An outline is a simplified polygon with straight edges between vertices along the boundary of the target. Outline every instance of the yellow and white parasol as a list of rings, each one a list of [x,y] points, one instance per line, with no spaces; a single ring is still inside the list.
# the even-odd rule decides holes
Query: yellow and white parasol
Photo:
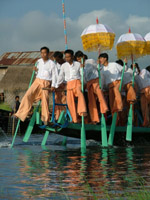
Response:
[[[81,35],[81,36],[83,47],[84,50],[89,52],[94,51],[96,51],[100,49],[100,51],[111,50],[113,47],[114,42],[115,38],[115,34],[112,30],[111,28],[106,25],[102,24],[98,24],[98,18],[97,20],[97,24],[95,24],[91,25],[84,29],[84,30]]]
[[[129,32],[120,36],[118,40],[116,48],[117,48],[117,56],[119,59],[123,59],[126,58],[131,59],[131,57],[134,59],[138,58],[144,55],[145,53],[144,54],[145,49],[144,51],[146,44],[145,39],[139,34],[135,33],[131,33],[130,29],[129,28]]]
[[[146,54],[149,55],[150,55],[150,32],[146,34],[144,38],[146,42],[146,49],[145,47],[146,50]]]

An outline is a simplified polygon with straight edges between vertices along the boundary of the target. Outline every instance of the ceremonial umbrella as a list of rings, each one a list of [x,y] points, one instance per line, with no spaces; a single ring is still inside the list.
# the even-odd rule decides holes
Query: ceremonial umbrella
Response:
[[[81,35],[81,36],[83,47],[84,50],[89,52],[94,51],[96,51],[100,49],[100,51],[111,50],[113,47],[115,37],[115,33],[113,32],[111,28],[106,25],[102,24],[98,24],[98,20],[97,19],[97,24],[91,25],[84,29],[84,30]]]
[[[129,28],[129,32],[120,36],[118,40],[116,48],[117,48],[117,55],[119,59],[125,59],[123,58],[131,59],[133,65],[133,61],[138,58],[144,55],[145,55],[145,49],[146,43],[143,37],[139,34],[135,33],[131,33],[131,31]],[[126,140],[131,141],[132,139],[132,104],[130,104],[130,108],[128,118],[127,128],[126,135]],[[112,145],[113,143],[114,136],[115,130],[115,126],[117,117],[117,113],[115,113],[113,117],[113,119],[109,136],[109,139],[108,144]],[[134,81],[135,67],[133,67],[133,72],[132,83],[133,88],[134,86]],[[122,78],[119,90],[121,91],[122,81],[123,80]],[[124,66],[125,68],[125,64],[124,62]]]
[[[81,35],[81,36],[83,47],[84,50],[89,52],[94,51],[99,51],[99,54],[101,51],[110,50],[111,50],[113,46],[115,37],[115,33],[113,32],[111,28],[106,25],[102,24],[99,24],[98,19],[97,17],[97,24],[95,24],[91,25],[84,29],[84,30]],[[102,142],[102,146],[107,146],[107,137],[106,124],[104,114],[102,114],[101,123],[101,128]],[[99,85],[101,89],[101,81],[100,68],[100,64],[98,64],[99,81]]]
[[[146,34],[144,38],[146,42],[146,49],[145,47],[146,50],[146,54],[149,55],[150,55],[150,32]]]
[[[131,31],[129,28],[129,32],[120,36],[117,42],[117,47],[116,45],[117,51],[117,56],[119,59],[128,58],[126,59],[131,59],[133,60],[138,58],[144,55],[144,49],[146,44],[144,39],[140,34],[136,33],[131,33]]]

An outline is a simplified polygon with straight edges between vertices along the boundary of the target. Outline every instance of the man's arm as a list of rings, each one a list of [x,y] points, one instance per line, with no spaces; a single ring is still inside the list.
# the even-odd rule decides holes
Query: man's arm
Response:
[[[59,73],[56,85],[56,87],[57,89],[62,82],[63,84],[63,82],[65,79],[64,68],[62,64],[60,71],[60,73]]]
[[[33,71],[37,72],[38,71],[37,67],[34,66],[33,69]]]

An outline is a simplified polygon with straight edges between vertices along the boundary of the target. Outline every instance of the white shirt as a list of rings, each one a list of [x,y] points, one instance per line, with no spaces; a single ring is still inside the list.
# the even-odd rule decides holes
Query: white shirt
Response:
[[[133,70],[130,68],[128,68],[127,71],[124,72],[123,83],[123,85],[125,85],[131,82],[132,82],[133,76]]]
[[[45,62],[44,62],[42,58],[38,60],[37,63],[37,69],[38,69],[36,77],[40,79],[45,80],[52,81],[52,82],[51,86],[54,87],[55,87],[57,79],[56,80],[57,75],[56,71],[56,67],[55,63],[51,60],[50,59]]]
[[[57,86],[55,87],[59,87],[59,85],[65,80],[67,82],[74,80],[80,80],[81,78],[81,70],[80,63],[75,61],[74,60],[71,66],[68,62],[65,62],[65,63],[61,65],[61,69],[58,77]]]
[[[144,69],[142,69],[140,73],[140,74],[135,76],[135,81],[138,86],[138,87],[140,90],[149,86],[150,86],[150,72],[148,70]]]
[[[87,59],[85,62],[84,73],[84,77],[85,83],[86,83],[91,80],[95,79],[99,77],[98,72],[97,66],[96,62],[92,59]]]
[[[106,88],[110,83],[111,83],[117,80],[121,80],[121,78],[123,67],[120,65],[114,62],[110,62],[112,63],[108,63],[108,66],[103,66],[102,70],[101,71],[102,75],[103,74],[105,81]]]
[[[98,78],[99,78],[98,69],[97,62],[96,64],[95,60],[91,59],[87,59],[85,62],[84,73],[84,81],[85,85],[88,81]],[[102,73],[101,76],[101,84],[103,90],[104,84],[104,77]],[[102,67],[100,67],[100,70],[102,70]]]
[[[56,69],[58,73],[58,75],[59,75],[61,67],[62,66],[58,63],[54,63],[56,64]]]

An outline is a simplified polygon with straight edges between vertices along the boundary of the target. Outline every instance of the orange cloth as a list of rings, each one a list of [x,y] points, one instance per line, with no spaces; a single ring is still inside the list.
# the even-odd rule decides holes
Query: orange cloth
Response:
[[[136,94],[135,90],[132,85],[132,82],[129,83],[125,85],[125,89],[127,96],[127,101],[128,103],[132,103],[136,101]]]
[[[141,98],[140,96],[141,104],[141,109],[143,117],[143,126],[150,126],[150,115],[149,117],[150,113],[150,87],[147,87],[141,90]]]
[[[109,102],[112,115],[114,112],[118,112],[123,110],[123,106],[122,99],[120,92],[119,93],[120,80],[117,80],[109,84]]]
[[[26,121],[25,120],[28,114],[31,109],[34,102],[39,102],[37,101],[41,100],[41,104],[42,110],[41,117],[42,121],[47,122],[49,121],[49,91],[47,90],[42,90],[42,88],[49,88],[51,84],[51,82],[46,80],[42,80],[38,78],[35,79],[35,80],[29,89],[28,89],[21,102],[19,109],[15,115],[17,117],[22,121]]]
[[[64,92],[63,90],[66,90],[65,89],[65,84],[61,84],[57,90],[56,88],[55,95],[55,103],[62,104],[66,104],[66,98],[65,91]],[[66,110],[64,106],[60,106],[56,105],[55,108],[55,117],[57,121],[59,117],[61,112],[64,110]],[[61,90],[63,91],[58,91]]]
[[[67,83],[67,102],[68,106],[72,119],[73,122],[76,123],[77,123],[77,112],[80,116],[84,115],[85,117],[87,114],[86,105],[85,101],[84,96],[81,90],[81,81],[79,80],[73,80],[68,82]],[[78,97],[77,109],[76,111],[75,97]]]
[[[96,95],[98,98],[98,100],[100,104],[100,112],[102,113],[106,113],[108,110],[108,108],[102,91],[99,86],[99,79],[97,78],[98,79],[94,79],[87,82],[88,96],[88,102],[89,100],[88,104],[90,116],[92,122],[97,122],[101,121],[99,119],[98,111],[96,103]]]

